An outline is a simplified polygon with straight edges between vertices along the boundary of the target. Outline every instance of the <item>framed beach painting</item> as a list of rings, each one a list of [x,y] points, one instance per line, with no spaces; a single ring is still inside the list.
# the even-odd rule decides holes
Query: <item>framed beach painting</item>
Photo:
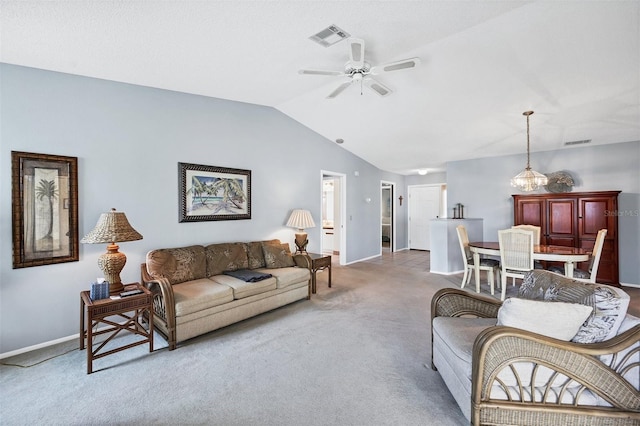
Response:
[[[190,222],[245,219],[251,219],[251,170],[236,169],[185,163],[178,163],[179,175],[179,222]]]
[[[13,268],[31,267],[79,260],[78,233],[78,202],[77,157],[72,157],[12,151],[11,155],[12,173],[12,216]]]

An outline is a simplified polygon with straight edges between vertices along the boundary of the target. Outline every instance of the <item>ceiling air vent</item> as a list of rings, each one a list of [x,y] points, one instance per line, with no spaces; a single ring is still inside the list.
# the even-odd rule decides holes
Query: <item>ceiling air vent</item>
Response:
[[[566,146],[572,146],[577,145],[586,144],[591,142],[590,138],[589,140],[581,140],[566,142],[563,144]]]
[[[329,27],[323,30],[316,34],[308,38],[325,47],[331,46],[349,37],[351,35],[338,27],[334,25],[330,25]]]

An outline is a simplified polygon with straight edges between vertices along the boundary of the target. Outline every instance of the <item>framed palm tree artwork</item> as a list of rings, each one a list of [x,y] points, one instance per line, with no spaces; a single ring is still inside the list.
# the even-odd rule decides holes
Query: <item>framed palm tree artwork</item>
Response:
[[[251,171],[247,170],[183,163],[178,163],[179,175],[179,222],[190,222],[245,219],[251,219]]]
[[[74,261],[79,261],[78,232],[78,204],[77,157],[72,157],[12,151],[11,155],[12,173],[12,215],[13,245],[13,269]]]

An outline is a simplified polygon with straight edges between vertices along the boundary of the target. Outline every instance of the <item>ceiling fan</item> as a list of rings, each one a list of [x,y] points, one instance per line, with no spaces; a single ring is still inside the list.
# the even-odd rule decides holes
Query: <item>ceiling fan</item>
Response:
[[[299,74],[314,75],[339,76],[345,76],[349,79],[342,83],[326,97],[329,99],[333,99],[353,83],[360,83],[361,87],[365,85],[381,96],[387,96],[393,91],[370,76],[378,75],[393,71],[414,68],[420,64],[420,59],[416,57],[372,67],[370,63],[364,60],[364,51],[365,45],[364,40],[355,38],[349,38],[350,55],[350,59],[345,65],[344,71],[333,71],[309,69],[305,69],[299,70]]]

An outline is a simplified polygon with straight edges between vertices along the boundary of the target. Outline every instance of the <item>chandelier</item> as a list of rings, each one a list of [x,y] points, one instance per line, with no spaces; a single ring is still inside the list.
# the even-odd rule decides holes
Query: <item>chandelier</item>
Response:
[[[531,169],[530,164],[530,147],[529,116],[533,114],[533,111],[526,111],[522,114],[525,115],[527,120],[527,162],[525,170],[520,173],[510,180],[511,186],[516,187],[525,192],[533,191],[541,186],[547,185],[548,181],[546,176],[538,172]]]

